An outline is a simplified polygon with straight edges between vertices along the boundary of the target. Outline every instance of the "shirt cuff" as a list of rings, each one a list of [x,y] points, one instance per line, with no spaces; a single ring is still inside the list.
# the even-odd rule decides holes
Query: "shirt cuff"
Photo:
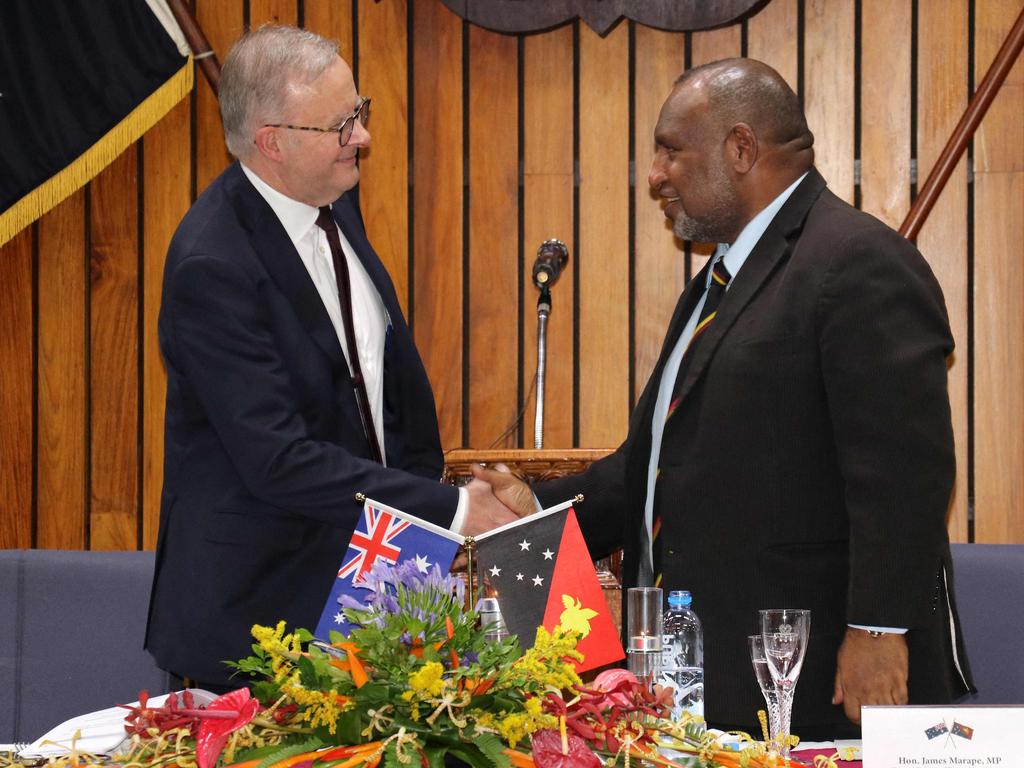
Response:
[[[461,534],[462,528],[464,524],[468,506],[468,491],[464,488],[458,488],[459,494],[459,498],[455,513],[449,529],[454,532]]]
[[[848,624],[849,627],[863,630],[893,634],[906,634],[908,630],[904,628],[889,627],[871,626],[855,624]]]

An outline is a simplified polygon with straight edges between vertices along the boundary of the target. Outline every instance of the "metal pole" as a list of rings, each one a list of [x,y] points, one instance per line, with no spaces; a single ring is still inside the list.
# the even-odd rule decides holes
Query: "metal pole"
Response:
[[[546,362],[546,337],[547,323],[551,308],[551,300],[550,291],[546,283],[541,289],[541,293],[538,300],[537,365],[536,402],[534,448],[539,449],[543,448],[544,411]]]

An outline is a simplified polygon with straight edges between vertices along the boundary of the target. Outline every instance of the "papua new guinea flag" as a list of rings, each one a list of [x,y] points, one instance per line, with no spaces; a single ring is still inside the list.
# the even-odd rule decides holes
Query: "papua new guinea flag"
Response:
[[[444,574],[448,572],[463,537],[433,524],[366,498],[362,516],[349,542],[315,632],[316,637],[327,642],[331,630],[338,631],[347,636],[353,627],[345,618],[341,603],[342,595],[348,595],[359,602],[366,602],[370,595],[369,590],[360,585],[362,576],[373,568],[374,563],[380,561],[396,564],[411,560],[415,562],[420,572],[425,574],[438,565]]]
[[[193,69],[189,48],[164,0],[1,0],[0,5],[0,245],[84,185],[158,121],[192,89]]]
[[[477,571],[488,595],[497,597],[508,631],[517,636],[523,649],[532,646],[538,625],[551,630],[557,625],[579,632],[583,636],[576,647],[584,655],[584,661],[576,665],[579,673],[622,659],[624,653],[574,511],[567,503],[494,530],[476,538]]]

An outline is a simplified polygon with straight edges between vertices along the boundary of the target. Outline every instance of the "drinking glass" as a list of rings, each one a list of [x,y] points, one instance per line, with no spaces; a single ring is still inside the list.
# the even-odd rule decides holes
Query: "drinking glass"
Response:
[[[759,611],[762,637],[767,665],[778,691],[780,712],[779,725],[780,734],[790,735],[791,715],[795,688],[805,655],[809,637],[810,611],[801,609],[769,609]],[[784,757],[788,758],[790,749],[787,743],[781,750]]]
[[[759,634],[748,636],[748,644],[752,664],[759,687],[766,702],[769,728],[768,739],[773,741],[781,735],[780,726],[780,706],[777,686],[768,667],[768,663],[765,655],[763,637]]]
[[[627,633],[628,643],[627,650],[628,668],[642,683],[651,688],[659,673],[661,664],[662,640],[663,628],[662,589],[653,587],[634,587],[627,590]]]

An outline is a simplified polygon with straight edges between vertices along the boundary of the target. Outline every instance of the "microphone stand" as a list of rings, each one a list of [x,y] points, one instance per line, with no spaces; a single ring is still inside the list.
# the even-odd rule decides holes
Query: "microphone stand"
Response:
[[[540,287],[540,294],[537,305],[538,326],[537,337],[537,361],[536,402],[534,448],[539,449],[543,448],[544,409],[546,365],[546,341],[547,323],[551,308],[551,292],[548,284],[545,280]]]
[[[568,250],[562,242],[556,239],[550,239],[543,242],[538,250],[536,260],[532,271],[534,284],[540,291],[537,306],[538,323],[537,342],[536,407],[535,424],[534,449],[543,449],[544,407],[547,347],[546,342],[547,324],[552,302],[550,288],[558,278],[569,258]]]

